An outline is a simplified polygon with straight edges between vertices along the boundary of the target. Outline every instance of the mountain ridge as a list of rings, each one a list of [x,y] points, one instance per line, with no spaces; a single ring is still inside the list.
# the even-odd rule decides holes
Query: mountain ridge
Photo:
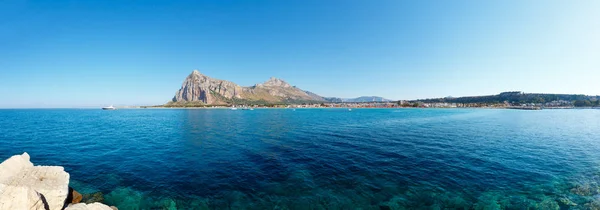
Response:
[[[180,88],[172,99],[167,105],[187,105],[191,104],[200,105],[216,105],[239,104],[266,104],[287,103],[326,102],[322,96],[303,90],[291,85],[283,80],[278,78],[272,77],[268,80],[262,83],[255,84],[254,86],[243,87],[233,82],[209,77],[201,73],[197,70],[195,70],[185,78]]]

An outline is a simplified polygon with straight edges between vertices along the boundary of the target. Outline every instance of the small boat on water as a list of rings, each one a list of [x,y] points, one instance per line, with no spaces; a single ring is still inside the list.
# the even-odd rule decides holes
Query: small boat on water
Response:
[[[351,107],[350,109],[349,107],[348,111],[352,111]]]
[[[116,110],[116,108],[111,105],[111,106],[106,107],[102,107],[103,110]]]

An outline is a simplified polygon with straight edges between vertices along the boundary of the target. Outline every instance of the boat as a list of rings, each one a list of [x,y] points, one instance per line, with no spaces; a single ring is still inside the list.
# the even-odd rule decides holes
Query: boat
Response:
[[[116,110],[116,108],[111,105],[111,106],[106,107],[102,107],[103,110]]]
[[[352,111],[351,107],[350,109],[349,107],[348,111]]]

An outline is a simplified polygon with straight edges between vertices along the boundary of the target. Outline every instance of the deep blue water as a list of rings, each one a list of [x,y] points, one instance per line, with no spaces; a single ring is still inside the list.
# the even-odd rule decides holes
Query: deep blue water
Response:
[[[52,109],[26,110],[0,110],[0,159],[27,151],[36,165],[62,165],[71,175],[71,186],[83,193],[104,192],[105,203],[124,209],[421,209],[591,209],[600,206],[600,110],[549,110],[535,111],[484,109],[355,109],[350,112],[344,109],[259,109],[253,111],[233,110],[138,109],[110,111],[77,109]]]

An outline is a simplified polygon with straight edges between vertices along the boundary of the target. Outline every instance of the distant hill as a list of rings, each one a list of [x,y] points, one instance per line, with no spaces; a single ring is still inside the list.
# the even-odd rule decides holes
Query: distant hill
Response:
[[[325,100],[328,102],[335,103],[339,103],[344,101],[344,99],[336,97],[324,97],[324,101]]]
[[[418,101],[428,103],[441,103],[445,102],[450,103],[501,103],[505,102],[514,103],[542,103],[554,101],[560,101],[560,100],[572,102],[580,101],[597,102],[599,97],[595,96],[588,96],[580,94],[552,94],[530,93],[525,93],[518,91],[512,92],[504,92],[496,95],[480,96],[459,97],[455,98],[451,97],[441,98],[425,99],[415,100],[411,102],[415,102]]]
[[[166,106],[184,106],[207,105],[247,104],[267,104],[290,103],[304,103],[325,102],[324,98],[316,94],[305,91],[295,87],[280,79],[272,77],[268,81],[249,87],[243,87],[229,81],[212,78],[202,74],[195,69],[191,74],[187,76],[182,85],[173,98]]]
[[[346,102],[350,103],[357,102],[388,102],[392,101],[392,100],[377,96],[360,96],[362,97],[354,98],[346,98],[328,97],[324,97],[325,100],[329,102],[333,102],[337,103],[342,102]]]
[[[376,96],[360,96],[362,97],[355,98],[351,98],[346,100],[346,102],[389,102],[393,100],[386,99],[382,97]]]

